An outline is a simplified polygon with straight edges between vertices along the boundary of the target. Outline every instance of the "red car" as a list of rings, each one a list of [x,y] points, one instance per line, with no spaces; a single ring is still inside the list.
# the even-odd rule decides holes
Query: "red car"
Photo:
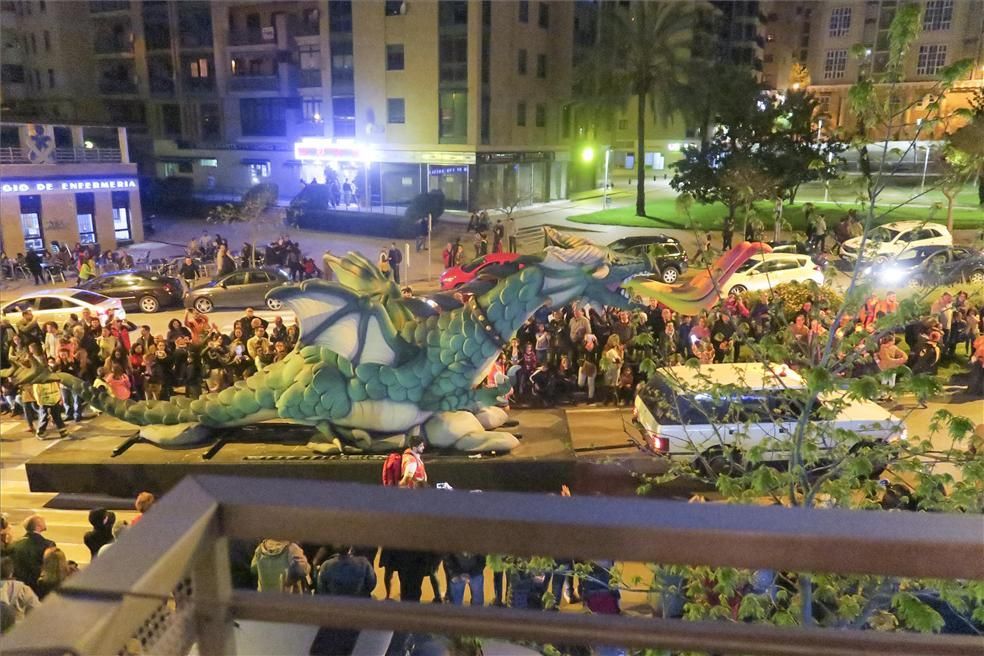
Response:
[[[474,280],[478,274],[488,267],[512,262],[519,257],[519,253],[499,252],[481,256],[465,264],[447,269],[440,277],[441,288],[446,290],[457,288]]]

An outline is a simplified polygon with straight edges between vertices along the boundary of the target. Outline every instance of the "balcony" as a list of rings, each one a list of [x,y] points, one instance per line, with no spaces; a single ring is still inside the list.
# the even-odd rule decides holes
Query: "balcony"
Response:
[[[128,79],[104,79],[99,80],[98,86],[99,92],[103,94],[137,94],[137,87],[136,83]]]
[[[117,148],[56,148],[54,160],[57,163],[122,163],[121,151]],[[0,164],[31,164],[24,149],[7,147],[0,149]]]
[[[179,37],[179,42],[182,49],[204,49],[211,48],[213,44],[212,39],[212,33],[209,31],[181,31]]]
[[[303,21],[295,24],[291,33],[296,37],[318,36],[320,33],[320,27],[318,23],[314,22],[303,22]]]
[[[151,94],[155,96],[173,96],[175,92],[175,84],[173,79],[165,77],[156,78],[152,77],[149,81],[149,89]]]
[[[273,47],[277,46],[276,30],[272,27],[266,27],[268,28],[244,30],[230,30],[229,35],[229,46],[248,46],[263,45]]]
[[[104,37],[96,36],[94,44],[94,51],[97,55],[112,54],[133,54],[133,49],[132,38]]]
[[[490,637],[546,643],[612,645],[642,649],[752,654],[931,654],[938,656],[980,653],[980,637],[767,625],[713,620],[689,621],[646,616],[535,612],[526,610],[383,602],[363,598],[262,593],[230,587],[230,540],[258,540],[275,535],[300,543],[373,545],[441,553],[559,554],[585,562],[596,559],[799,572],[826,572],[969,580],[984,579],[979,516],[959,514],[822,510],[597,497],[563,497],[495,492],[479,494],[265,478],[202,476],[186,478],[85,570],[69,578],[5,638],[5,655],[129,653],[130,644],[140,643],[140,653],[189,653],[194,643],[201,655],[235,653],[234,624],[237,619],[331,627]]]
[[[320,69],[303,69],[299,71],[298,84],[300,88],[317,88],[322,86],[322,73]]]
[[[235,92],[275,91],[279,90],[279,75],[241,75],[229,77],[229,92]]]

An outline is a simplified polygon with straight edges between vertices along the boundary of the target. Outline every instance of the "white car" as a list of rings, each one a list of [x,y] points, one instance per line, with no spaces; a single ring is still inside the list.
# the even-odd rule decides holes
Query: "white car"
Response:
[[[900,221],[879,226],[869,231],[865,245],[864,258],[880,263],[896,256],[911,248],[927,246],[953,246],[953,237],[944,225],[919,221]],[[862,237],[855,237],[844,242],[840,249],[841,257],[854,261],[858,259]]]
[[[740,452],[771,438],[777,440],[793,434],[803,411],[797,396],[786,391],[806,388],[803,380],[796,372],[784,365],[775,365],[768,369],[761,362],[691,366],[662,367],[636,395],[633,417],[652,453],[673,459],[691,461],[700,468],[725,458],[740,458]],[[826,425],[818,433],[822,449],[834,448],[834,429],[846,429],[871,442],[889,442],[906,438],[906,431],[901,420],[871,401],[849,401],[832,419],[823,411],[843,393],[836,392],[815,400],[812,424]],[[778,443],[765,456],[764,460],[775,461],[788,459],[788,452],[780,452]],[[735,391],[730,395],[710,394],[716,384]]]
[[[29,309],[33,311],[34,317],[40,325],[52,320],[60,326],[67,322],[73,313],[81,320],[83,310],[89,309],[93,317],[98,317],[101,323],[105,324],[111,313],[116,318],[125,319],[126,315],[121,300],[105,296],[91,291],[67,288],[63,289],[39,290],[26,294],[7,304],[0,311],[0,318],[15,323],[20,320],[23,312]]]
[[[738,268],[736,272],[727,280],[724,291],[739,293],[747,291],[767,291],[784,283],[814,281],[818,286],[824,283],[824,275],[820,267],[814,263],[808,255],[789,253],[765,253],[753,256]]]

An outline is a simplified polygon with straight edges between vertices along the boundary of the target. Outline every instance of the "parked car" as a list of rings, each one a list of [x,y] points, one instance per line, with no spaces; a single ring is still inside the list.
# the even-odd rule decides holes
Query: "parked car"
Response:
[[[778,441],[764,456],[765,461],[785,460],[789,454],[779,451],[780,438],[793,432],[803,412],[796,398],[786,390],[805,389],[805,381],[794,371],[782,364],[768,370],[762,363],[707,364],[696,368],[685,365],[661,368],[637,393],[634,403],[633,419],[643,434],[647,448],[655,454],[672,459],[693,461],[695,465],[706,470],[740,461],[740,452],[773,438]],[[860,436],[865,442],[890,442],[906,438],[906,431],[901,420],[872,401],[850,401],[830,420],[829,408],[842,392],[833,392],[828,396],[816,399],[812,416],[813,423],[825,424],[827,429],[821,433],[821,448],[833,449],[834,429],[843,429]],[[716,384],[737,390],[731,398],[708,393]],[[735,442],[734,435],[742,435],[742,442]]]
[[[792,240],[786,240],[782,241],[774,241],[766,242],[767,244],[771,248],[773,253],[785,253],[806,255],[810,254],[810,251],[804,242]]]
[[[648,254],[655,255],[659,270],[655,272],[657,279],[665,283],[671,284],[677,281],[680,275],[688,269],[688,259],[687,254],[680,241],[672,237],[660,234],[653,235],[628,237],[611,242],[608,246],[611,250],[636,256]]]
[[[265,306],[272,310],[281,310],[282,302],[276,299],[266,299],[267,292],[289,282],[287,274],[278,269],[256,268],[258,269],[242,269],[216,277],[210,281],[195,287],[184,295],[184,307],[192,307],[203,313],[222,308],[240,308]]]
[[[727,280],[727,292],[732,293],[741,293],[747,291],[767,291],[783,283],[812,281],[819,285],[824,283],[824,275],[820,267],[807,255],[784,253],[763,253],[753,256],[738,268],[734,274]]]
[[[469,283],[485,270],[493,266],[512,262],[520,256],[516,253],[500,252],[487,254],[474,259],[467,263],[452,267],[443,272],[440,278],[441,288],[446,290],[456,288]]]
[[[901,221],[882,225],[872,229],[867,236],[864,258],[880,263],[898,255],[909,249],[925,246],[953,246],[952,236],[945,226],[918,221]],[[846,241],[841,245],[840,252],[841,257],[853,261],[858,260],[862,237],[858,236]]]
[[[89,290],[69,288],[61,289],[39,290],[28,293],[5,305],[0,312],[0,318],[14,323],[20,319],[24,311],[28,309],[33,311],[35,319],[41,324],[50,321],[56,322],[60,326],[67,322],[74,313],[79,319],[86,308],[104,324],[111,315],[124,320],[127,315],[121,301]]]
[[[124,270],[99,276],[82,284],[80,288],[92,291],[121,300],[125,309],[153,313],[163,308],[181,304],[183,293],[182,283],[175,278],[164,276],[152,271]]]
[[[881,264],[869,266],[865,271],[878,284],[889,287],[933,285],[970,282],[984,285],[984,252],[967,247],[923,246],[907,250],[894,258]]]

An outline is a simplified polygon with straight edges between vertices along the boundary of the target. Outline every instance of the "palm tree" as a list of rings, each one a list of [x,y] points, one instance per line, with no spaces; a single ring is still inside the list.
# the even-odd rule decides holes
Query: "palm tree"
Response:
[[[636,215],[645,217],[645,119],[649,111],[667,123],[673,115],[675,92],[682,84],[691,48],[698,5],[693,2],[647,2],[643,0],[632,0],[628,3],[603,3],[599,11],[599,25],[597,42],[593,51],[579,67],[577,90],[582,103],[597,117],[626,107],[633,96],[637,104],[637,151],[636,155],[637,175]]]

